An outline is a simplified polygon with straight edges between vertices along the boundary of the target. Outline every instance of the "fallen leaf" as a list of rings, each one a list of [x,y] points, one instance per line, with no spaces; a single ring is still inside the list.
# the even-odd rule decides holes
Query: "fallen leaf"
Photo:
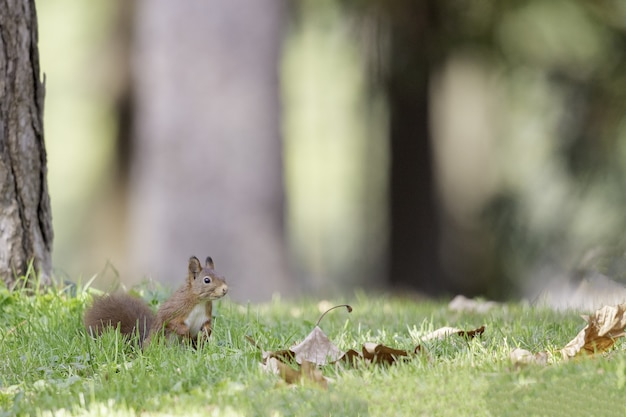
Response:
[[[344,306],[351,312],[352,308],[348,305],[343,305],[330,308],[321,315],[314,328],[304,340],[288,349],[271,352],[264,351],[250,336],[245,337],[253,346],[262,351],[262,368],[266,371],[280,375],[288,384],[304,379],[312,381],[325,388],[328,382],[322,375],[317,367],[342,361],[355,365],[356,361],[362,360],[367,363],[392,365],[401,358],[411,357],[419,353],[428,355],[423,348],[419,345],[411,352],[375,343],[365,343],[360,352],[351,349],[344,353],[329,339],[319,326],[320,321],[330,310]],[[441,339],[453,335],[458,335],[469,338],[482,334],[486,328],[482,327],[468,331],[450,327],[441,328],[423,337],[422,340]],[[297,370],[297,365],[301,366]]]
[[[289,350],[278,350],[280,351],[268,352],[263,352],[263,359],[272,358],[278,359],[284,362],[289,362],[295,360],[295,354],[293,351]]]
[[[358,360],[364,360],[368,363],[393,365],[400,357],[408,357],[420,354],[429,355],[421,345],[417,345],[412,352],[393,348],[377,343],[368,342],[363,345],[361,353],[352,349],[347,351],[340,357],[338,361],[354,364]],[[453,335],[459,335],[468,338],[472,338],[482,334],[485,329],[485,325],[478,328],[468,331],[450,327],[443,327],[432,332],[423,337],[421,341],[426,341],[434,339],[441,339]]]
[[[534,354],[527,350],[519,348],[515,348],[510,354],[510,359],[513,364],[517,367],[533,364],[543,365],[547,365],[548,356],[548,352],[541,352]]]
[[[484,325],[478,328],[468,331],[456,328],[450,327],[443,327],[436,330],[422,337],[421,340],[422,342],[431,340],[436,339],[440,340],[452,335],[458,335],[469,338],[473,338],[482,334],[485,329]]]
[[[466,338],[473,338],[477,336],[481,336],[484,333],[485,327],[484,325],[476,329],[468,331],[461,331],[457,333],[457,334]]]
[[[305,361],[299,366],[299,369],[295,369],[288,364],[278,359],[279,358],[269,357],[260,367],[267,372],[279,375],[287,384],[306,383],[312,383],[321,387],[327,390],[328,385],[328,381],[314,363]]]
[[[344,354],[328,338],[319,326],[320,322],[327,313],[337,308],[345,307],[349,313],[352,312],[352,306],[345,304],[331,307],[322,313],[317,322],[315,327],[302,342],[290,348],[294,355],[297,363],[301,364],[306,361],[314,363],[318,365],[324,365],[328,363],[337,361]]]
[[[583,354],[591,355],[603,352],[612,347],[616,339],[625,335],[624,330],[626,326],[626,304],[622,304],[615,306],[605,306],[595,311],[590,317],[583,317],[589,324],[579,332],[577,336],[561,349],[562,355],[566,358],[571,358]]]
[[[363,357],[362,352],[358,352],[354,349],[350,349],[340,358],[338,362],[341,361],[349,363],[353,365],[355,364],[356,360],[360,360],[364,358]]]
[[[274,374],[279,375],[280,372],[279,367],[279,363],[281,363],[281,361],[276,358],[267,358],[260,362],[259,364],[260,368],[265,372]]]
[[[473,299],[468,298],[462,295],[458,295],[452,299],[447,307],[452,311],[459,312],[468,312],[485,313],[498,305],[498,303],[493,301],[488,301]]]
[[[302,380],[306,382],[311,382],[318,385],[326,390],[328,386],[328,380],[323,376],[322,372],[318,369],[316,364],[312,363],[313,362],[304,361],[301,365],[300,371]]]
[[[323,365],[338,360],[343,354],[336,345],[333,344],[319,327],[315,326],[313,330],[302,342],[290,348],[290,350],[294,353],[296,362],[300,364],[307,361],[319,365]]]
[[[264,371],[278,375],[289,384],[300,382],[311,382],[326,389],[329,382],[317,367],[337,360],[343,354],[326,336],[319,326],[321,319],[330,311],[339,307],[346,307],[349,313],[353,308],[347,304],[327,309],[320,317],[315,327],[303,341],[289,349],[270,352],[264,350],[249,336],[244,336],[253,346],[261,351],[262,357],[261,367]],[[295,368],[293,363],[295,359]]]
[[[355,365],[357,360],[362,360],[368,363],[379,364],[384,364],[391,365],[395,363],[398,358],[407,357],[418,352],[410,353],[404,350],[395,349],[384,345],[368,342],[363,344],[361,352],[351,349],[341,356],[337,362],[346,362]]]
[[[626,320],[626,304],[622,304],[615,306],[605,306],[597,310],[590,316],[582,316],[589,323],[565,346],[559,351],[565,359],[567,359],[582,355],[593,355],[597,353],[601,353],[611,348],[614,344],[617,338],[625,336]],[[550,354],[547,352],[541,352],[534,354],[526,350],[517,348],[510,353],[510,358],[513,364],[517,366],[531,364],[538,364],[543,365],[547,364]]]
[[[410,355],[407,351],[395,349],[390,347],[379,344],[369,343],[365,343],[363,346],[363,352],[362,350],[363,357],[367,360],[369,360],[373,363],[382,363],[390,365],[394,363],[398,358],[403,357],[407,357]]]

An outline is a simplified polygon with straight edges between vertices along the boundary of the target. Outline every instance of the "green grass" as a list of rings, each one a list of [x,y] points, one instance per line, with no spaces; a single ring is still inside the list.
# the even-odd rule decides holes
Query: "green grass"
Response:
[[[331,380],[327,391],[310,384],[287,386],[276,377],[259,370],[260,353],[243,337],[249,335],[267,350],[283,349],[304,338],[313,327],[321,311],[316,300],[276,301],[260,305],[239,305],[227,300],[218,303],[212,342],[197,351],[185,346],[154,345],[142,352],[120,338],[116,332],[109,332],[99,339],[88,338],[82,326],[82,313],[92,297],[81,290],[74,298],[61,291],[33,296],[0,288],[0,415],[87,415],[332,416],[483,416],[626,415],[626,355],[621,341],[610,353],[593,358],[514,369],[507,356],[515,346],[533,351],[556,350],[572,339],[585,324],[576,313],[561,313],[510,304],[483,315],[448,311],[446,304],[359,294],[349,299],[329,300],[333,303],[349,302],[355,310],[351,314],[341,309],[328,314],[320,326],[341,349],[358,348],[366,341],[378,342],[401,349],[413,350],[418,335],[445,325],[471,329],[484,324],[487,329],[482,337],[467,341],[458,337],[426,343],[429,354],[390,366],[324,367],[323,374]]]

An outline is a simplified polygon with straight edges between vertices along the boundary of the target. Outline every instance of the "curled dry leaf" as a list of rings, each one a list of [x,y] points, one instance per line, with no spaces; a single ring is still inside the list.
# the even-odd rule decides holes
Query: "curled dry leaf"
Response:
[[[289,350],[278,350],[280,351],[268,352],[263,352],[263,356],[262,354],[264,360],[270,358],[272,358],[280,360],[283,362],[290,362],[294,360],[295,360],[295,354],[293,351]]]
[[[364,360],[369,363],[393,365],[399,358],[414,356],[418,354],[429,355],[421,345],[417,345],[414,350],[410,352],[393,348],[380,344],[368,342],[363,345],[361,353],[352,349],[346,352],[339,360],[344,362],[353,363],[357,360]],[[473,338],[480,335],[484,332],[486,326],[482,326],[476,329],[468,331],[450,327],[444,327],[430,333],[422,338],[423,341],[437,339],[441,339],[453,335],[457,335],[468,338]]]
[[[314,363],[318,365],[324,365],[328,363],[337,361],[344,354],[328,338],[319,326],[322,319],[330,311],[338,308],[345,307],[349,313],[352,312],[352,307],[346,304],[342,304],[329,308],[320,315],[315,327],[304,340],[300,343],[291,347],[290,350],[293,354],[297,363],[301,364],[306,361]]]
[[[300,371],[302,380],[306,382],[311,382],[318,385],[326,390],[328,386],[328,381],[314,363],[306,361],[304,361],[301,365]]]
[[[622,337],[626,334],[624,330],[626,327],[626,304],[622,304],[615,306],[605,306],[595,311],[591,316],[583,317],[588,323],[569,343],[560,350],[562,356],[566,359],[582,355],[591,355],[603,352],[611,348],[617,338]],[[546,364],[549,355],[546,351],[535,354],[522,349],[515,349],[510,355],[512,362],[517,365],[521,365],[531,363]]]
[[[358,359],[369,363],[393,365],[399,358],[414,356],[425,351],[418,345],[413,352],[392,348],[381,344],[371,343],[364,343],[361,352],[350,350],[344,353],[326,336],[318,325],[327,312],[339,307],[346,307],[349,313],[353,310],[348,304],[330,308],[321,315],[315,327],[302,342],[293,346],[289,349],[270,352],[265,351],[249,336],[245,337],[250,343],[262,352],[263,359],[261,365],[265,371],[280,375],[287,383],[292,384],[299,381],[311,381],[320,386],[326,388],[328,381],[322,376],[321,371],[316,367],[341,361],[353,364]],[[425,336],[422,340],[440,339],[452,335],[458,335],[471,338],[484,333],[484,326],[469,331],[448,327],[442,328]],[[294,359],[296,363],[294,368],[293,363]]]
[[[246,336],[247,340],[254,346],[262,352],[263,361],[260,365],[263,370],[278,375],[289,384],[310,382],[323,388],[327,389],[328,381],[317,367],[338,360],[343,354],[327,337],[318,325],[317,325],[301,343],[293,345],[290,349],[271,352],[264,351],[251,337]],[[350,313],[353,309],[348,305],[343,305],[330,308],[323,313],[317,323],[318,324],[327,312],[335,308],[345,306]],[[294,359],[296,363],[296,369],[292,366]]]
[[[379,344],[369,343],[364,343],[362,353],[364,358],[371,361],[373,363],[384,363],[390,365],[394,363],[399,358],[403,357],[407,357],[410,355],[407,351],[395,349],[390,347]]]
[[[548,352],[541,352],[534,354],[527,350],[519,348],[515,348],[510,354],[510,359],[513,364],[518,367],[531,364],[546,365],[548,358]]]
[[[262,352],[264,365],[271,357],[283,362],[289,362],[295,360],[299,364],[306,362],[311,362],[317,365],[324,365],[330,362],[334,362],[340,358],[343,354],[329,339],[321,329],[319,324],[325,315],[332,310],[343,307],[347,309],[348,312],[352,312],[352,306],[345,304],[329,307],[322,313],[317,322],[315,327],[302,342],[293,346],[287,350],[282,350],[271,352],[265,352],[250,336],[244,336],[250,343]]]
[[[319,365],[323,365],[338,360],[343,354],[336,345],[334,345],[317,325],[306,338],[300,343],[290,348],[290,351],[294,353],[296,362],[300,364],[307,361]]]
[[[408,357],[414,354],[403,350],[396,349],[380,344],[368,342],[363,345],[361,352],[351,349],[346,352],[338,361],[354,364],[356,360],[364,360],[368,363],[393,365],[400,357]]]
[[[485,329],[484,325],[478,328],[468,331],[462,330],[457,328],[449,327],[443,327],[436,330],[428,334],[421,338],[422,342],[436,339],[442,339],[447,337],[451,335],[457,335],[469,338],[473,338],[482,334]]]
[[[312,383],[321,387],[327,390],[328,384],[327,379],[323,376],[321,371],[317,368],[316,364],[305,361],[301,364],[299,369],[295,369],[288,364],[274,357],[269,357],[260,367],[267,372],[279,375],[287,384],[306,383]]]
[[[626,304],[621,304],[616,306],[605,306],[596,311],[590,316],[585,318],[588,324],[577,336],[564,347],[560,351],[565,358],[571,358],[583,354],[591,355],[605,351],[612,347],[616,339],[625,335],[624,330],[626,326]]]

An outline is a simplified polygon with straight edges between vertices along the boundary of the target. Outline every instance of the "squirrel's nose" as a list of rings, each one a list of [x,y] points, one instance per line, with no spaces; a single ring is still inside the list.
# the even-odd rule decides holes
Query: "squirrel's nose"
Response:
[[[228,288],[225,284],[222,288],[222,296],[226,295],[228,291]]]

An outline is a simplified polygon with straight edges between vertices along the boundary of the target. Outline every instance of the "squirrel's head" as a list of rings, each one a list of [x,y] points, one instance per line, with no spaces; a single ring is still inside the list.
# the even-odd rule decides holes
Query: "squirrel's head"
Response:
[[[211,257],[207,257],[204,268],[197,257],[193,256],[189,259],[188,276],[187,280],[189,285],[193,288],[193,292],[198,295],[199,298],[211,300],[218,299],[224,296],[229,290],[224,278],[216,273],[214,269],[214,264]]]

